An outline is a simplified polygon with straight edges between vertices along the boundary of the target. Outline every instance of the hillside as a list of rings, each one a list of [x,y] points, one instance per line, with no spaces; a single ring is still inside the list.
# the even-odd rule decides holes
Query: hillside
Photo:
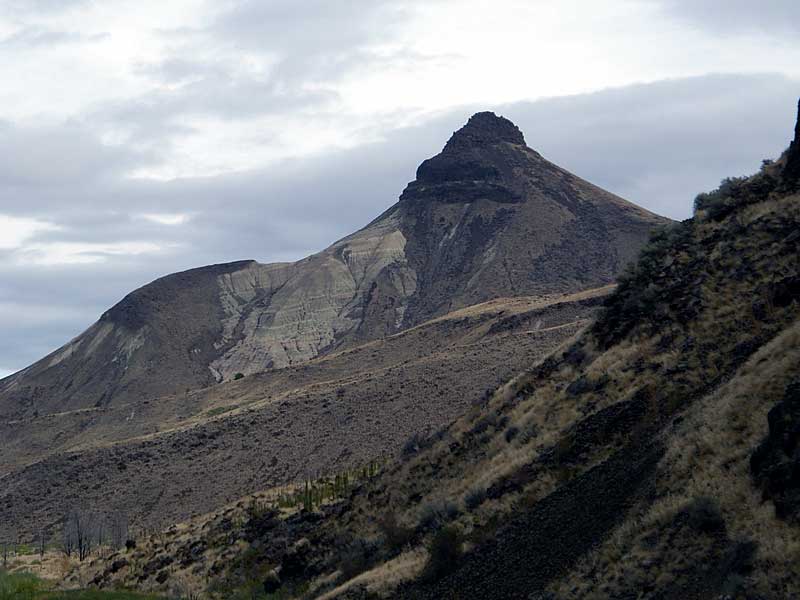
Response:
[[[313,511],[272,507],[268,502],[245,500],[141,542],[138,548],[89,565],[80,575],[100,586],[128,584],[145,589],[193,589],[221,597],[342,598],[629,599],[745,598],[774,600],[799,597],[800,449],[800,256],[797,251],[800,232],[800,114],[795,139],[786,154],[751,177],[728,180],[716,191],[698,196],[696,217],[661,231],[622,278],[593,325],[496,391],[452,425],[429,438],[336,501]]]
[[[440,154],[423,162],[397,203],[363,229],[296,263],[268,264],[245,261],[199,268],[164,277],[128,295],[81,335],[42,360],[0,382],[0,419],[9,420],[117,405],[203,388],[235,377],[296,364],[353,344],[384,337],[458,309],[496,298],[575,292],[608,284],[635,255],[654,226],[668,222],[557,167],[526,146],[522,133],[509,121],[490,113],[478,113],[449,140]]]
[[[188,393],[0,423],[4,451],[0,455],[0,538],[20,533],[27,540],[43,527],[57,539],[62,517],[77,506],[104,514],[124,513],[134,526],[154,528],[209,511],[245,494],[326,472],[351,468],[383,456],[393,456],[415,433],[430,434],[450,423],[494,388],[586,326],[612,287],[566,295],[499,299],[457,311],[383,339],[369,342],[297,365],[268,371]]]
[[[617,272],[629,261],[656,225],[668,222],[589,184],[550,163],[526,146],[522,134],[508,119],[480,112],[451,137],[440,154],[423,162],[397,204],[360,231],[297,263],[265,265],[250,261],[204,267],[164,277],[128,295],[78,338],[31,367],[0,381],[0,479],[0,535],[29,534],[43,529],[56,536],[65,513],[76,506],[107,513],[122,511],[140,526],[155,527],[214,509],[237,497],[324,471],[348,468],[395,452],[415,433],[431,433],[446,425],[484,395],[586,325]]]

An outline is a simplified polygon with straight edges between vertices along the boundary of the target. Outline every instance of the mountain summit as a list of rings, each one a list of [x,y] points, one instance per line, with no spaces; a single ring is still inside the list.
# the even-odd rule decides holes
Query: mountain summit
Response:
[[[634,258],[654,227],[668,222],[557,167],[526,146],[522,133],[511,121],[488,112],[477,113],[451,137],[440,154],[423,162],[397,203],[370,224],[319,253],[294,263],[264,264],[247,261],[204,267],[164,277],[129,294],[80,336],[27,369],[0,381],[0,417],[12,418],[108,405],[144,397],[156,397],[214,384],[237,376],[296,364],[352,343],[384,337],[461,308],[496,298],[572,292],[608,284]]]
[[[454,133],[440,154],[423,162],[417,169],[416,178],[403,193],[400,200],[434,200],[456,203],[484,198],[499,202],[519,202],[523,200],[523,194],[511,185],[514,175],[512,171],[515,161],[510,159],[513,154],[521,150],[527,150],[522,132],[510,121],[491,112],[481,112],[472,116],[466,125]]]
[[[469,147],[483,146],[503,142],[519,145],[525,145],[523,133],[513,122],[492,112],[486,111],[474,114],[462,128],[455,132],[444,148],[445,153]]]

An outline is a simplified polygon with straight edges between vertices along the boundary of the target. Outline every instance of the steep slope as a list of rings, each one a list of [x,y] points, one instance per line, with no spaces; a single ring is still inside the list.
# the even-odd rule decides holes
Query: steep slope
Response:
[[[248,261],[206,267],[164,277],[128,295],[83,334],[49,356],[22,371],[0,381],[0,418],[10,419],[111,405],[199,388],[243,374],[292,365],[347,345],[392,334],[453,310],[495,298],[580,291],[607,284],[637,252],[654,226],[668,222],[588,183],[550,163],[526,146],[521,132],[509,121],[490,113],[478,113],[449,140],[441,154],[424,162],[396,205],[360,231],[297,263],[266,265]]]
[[[138,550],[95,563],[86,570],[98,585],[125,583],[162,590],[178,583],[217,597],[231,597],[234,589],[279,593],[283,597],[352,598],[621,599],[793,598],[799,596],[800,420],[800,256],[797,251],[800,228],[800,177],[791,167],[800,155],[800,130],[788,153],[753,177],[725,181],[718,191],[698,196],[695,217],[661,232],[643,251],[635,267],[625,273],[594,326],[501,388],[451,427],[420,443],[417,453],[387,465],[379,477],[361,484],[343,499],[312,511],[285,512],[263,502],[238,505],[143,543]]]

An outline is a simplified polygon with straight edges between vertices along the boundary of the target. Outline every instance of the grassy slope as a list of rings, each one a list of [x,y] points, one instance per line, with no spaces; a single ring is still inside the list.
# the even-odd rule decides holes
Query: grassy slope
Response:
[[[706,598],[727,595],[738,598],[782,599],[800,594],[798,526],[777,517],[772,503],[763,499],[749,472],[750,455],[767,433],[767,412],[782,399],[788,385],[800,376],[800,327],[798,320],[800,200],[795,182],[781,180],[781,161],[751,179],[726,184],[718,193],[705,197],[696,218],[658,235],[606,305],[605,313],[592,328],[496,392],[491,398],[360,489],[346,501],[317,514],[280,515],[270,511],[246,514],[227,524],[219,518],[177,545],[164,539],[143,562],[165,555],[185,555],[199,540],[206,546],[181,568],[194,570],[198,586],[206,576],[221,589],[249,583],[257,590],[277,575],[284,593],[295,596],[361,598],[376,594],[410,598]],[[143,571],[135,565],[114,573],[97,564],[98,583],[139,580]],[[234,554],[222,565],[214,560],[214,548],[223,546]]]

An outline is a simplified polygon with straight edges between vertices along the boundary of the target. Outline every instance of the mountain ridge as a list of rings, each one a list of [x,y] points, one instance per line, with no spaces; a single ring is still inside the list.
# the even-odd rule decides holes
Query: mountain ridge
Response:
[[[30,367],[0,381],[0,417],[13,418],[109,404],[143,396],[154,397],[207,386],[238,376],[295,364],[344,346],[385,336],[451,311],[496,297],[573,292],[607,284],[633,257],[654,227],[670,222],[590,184],[552,164],[524,145],[523,133],[507,119],[479,112],[451,137],[440,154],[421,163],[416,178],[404,189],[399,201],[371,223],[320,252],[293,263],[263,264],[249,260],[197,268],[163,277],[127,295],[81,335]]]

